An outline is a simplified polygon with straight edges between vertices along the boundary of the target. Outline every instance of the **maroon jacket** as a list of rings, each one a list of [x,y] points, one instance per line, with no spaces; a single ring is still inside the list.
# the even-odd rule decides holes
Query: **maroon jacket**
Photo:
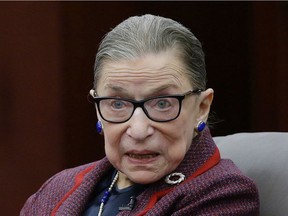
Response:
[[[220,154],[210,134],[209,129],[205,129],[202,134],[197,136],[194,140],[184,159],[175,171],[183,173],[186,177],[185,181],[176,186],[172,186],[165,183],[163,179],[148,186],[136,199],[136,204],[132,211],[122,211],[117,215],[128,215],[133,216],[148,215],[152,216],[185,215],[259,215],[259,202],[257,189],[253,181],[242,174],[232,161],[220,159]],[[86,206],[93,191],[97,184],[109,170],[113,168],[107,159],[106,157],[100,161],[70,169],[65,170],[57,174],[45,182],[39,190],[27,200],[19,216],[37,216],[56,215],[61,216],[68,215],[72,216],[81,215]]]

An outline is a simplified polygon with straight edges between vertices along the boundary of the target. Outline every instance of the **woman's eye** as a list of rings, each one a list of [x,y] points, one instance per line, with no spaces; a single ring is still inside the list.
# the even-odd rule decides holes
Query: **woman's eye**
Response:
[[[119,100],[116,100],[111,102],[111,106],[115,109],[121,109],[125,107],[125,103],[123,101]]]
[[[169,101],[164,99],[160,99],[162,100],[158,100],[156,104],[157,108],[162,109],[166,109],[167,108],[171,106],[169,105],[171,105]]]

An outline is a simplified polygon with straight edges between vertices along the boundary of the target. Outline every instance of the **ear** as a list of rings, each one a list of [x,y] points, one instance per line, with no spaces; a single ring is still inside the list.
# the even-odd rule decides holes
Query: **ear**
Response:
[[[91,89],[89,92],[89,94],[93,97],[97,96],[96,95],[96,93],[94,89]]]
[[[201,93],[199,99],[199,112],[197,117],[197,121],[199,121],[201,120],[206,122],[207,121],[210,110],[211,105],[213,100],[214,94],[214,90],[210,88],[202,92]]]
[[[89,92],[90,96],[92,96],[94,99],[96,96],[96,91],[93,89],[92,88]],[[98,121],[99,120],[101,120],[101,118],[99,112],[97,108],[97,105],[95,104],[96,113]]]

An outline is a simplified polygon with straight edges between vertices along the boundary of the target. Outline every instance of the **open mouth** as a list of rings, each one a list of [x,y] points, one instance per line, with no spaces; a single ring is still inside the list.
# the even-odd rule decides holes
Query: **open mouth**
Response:
[[[135,159],[149,159],[157,157],[159,154],[154,153],[156,154],[135,154],[129,153],[128,156]]]

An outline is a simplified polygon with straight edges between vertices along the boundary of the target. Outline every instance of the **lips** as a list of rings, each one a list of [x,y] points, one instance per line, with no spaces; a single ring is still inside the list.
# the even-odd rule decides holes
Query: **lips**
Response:
[[[134,160],[141,161],[149,161],[153,160],[159,156],[160,154],[158,152],[146,150],[140,151],[136,150],[133,150],[126,152],[126,156],[128,156],[131,160],[136,161]]]
[[[157,157],[159,154],[153,153],[155,154],[136,154],[128,153],[130,154],[126,154],[131,158],[138,159],[149,159]]]

